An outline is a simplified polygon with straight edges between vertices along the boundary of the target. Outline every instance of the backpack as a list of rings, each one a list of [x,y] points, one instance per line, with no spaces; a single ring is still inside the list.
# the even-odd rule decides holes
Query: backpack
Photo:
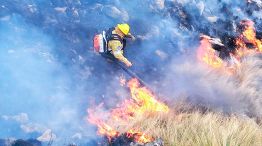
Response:
[[[106,31],[106,32],[104,31],[100,34],[95,35],[93,41],[94,51],[98,53],[107,53],[112,51],[110,50],[108,50],[108,42],[112,40],[118,40],[123,44],[123,48],[121,49],[124,49],[126,45],[126,40],[121,38],[120,36],[116,34],[112,34],[112,32],[114,29],[115,28],[111,28]]]

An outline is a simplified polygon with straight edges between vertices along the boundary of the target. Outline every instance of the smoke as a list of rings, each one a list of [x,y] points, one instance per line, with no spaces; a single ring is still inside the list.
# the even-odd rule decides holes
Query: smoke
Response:
[[[135,0],[131,1],[125,0],[62,0],[58,1],[50,0],[11,0],[1,0],[0,5],[0,115],[0,127],[1,131],[0,138],[14,137],[19,138],[37,138],[50,129],[56,136],[56,142],[65,143],[76,137],[86,141],[95,137],[95,129],[88,124],[85,117],[87,108],[94,104],[103,102],[110,107],[123,98],[127,97],[124,89],[118,85],[119,76],[126,75],[118,66],[92,53],[92,37],[96,34],[121,22],[128,22],[131,26],[131,30],[138,40],[134,42],[129,42],[125,54],[134,65],[131,69],[152,86],[156,91],[175,98],[183,94],[189,95],[190,99],[226,111],[241,109],[240,113],[248,113],[254,108],[257,112],[252,114],[261,115],[259,88],[260,80],[254,77],[259,78],[259,71],[253,72],[239,72],[239,76],[244,76],[245,81],[237,84],[238,80],[206,72],[207,69],[187,58],[193,58],[194,51],[198,44],[198,37],[200,33],[220,37],[235,35],[236,31],[235,26],[240,19],[250,19],[254,21],[258,31],[262,31],[260,15],[261,11],[259,2],[248,3],[244,1],[214,0],[209,1],[197,0]],[[246,67],[253,71],[252,65],[259,63],[260,59],[248,59]],[[10,117],[18,116],[22,113],[27,115],[27,120],[22,123]],[[241,96],[236,102],[235,97]],[[179,57],[184,54],[187,57]],[[206,78],[207,73],[210,77]]]
[[[173,97],[176,101],[181,100],[185,100],[193,104],[203,106],[219,112],[228,113],[233,113],[237,114],[257,117],[261,117],[262,104],[261,103],[261,81],[260,77],[262,72],[261,67],[261,56],[248,56],[243,62],[241,66],[234,75],[228,73],[224,71],[215,70],[208,68],[202,64],[196,63],[190,59],[180,64],[174,64],[169,66],[169,72],[163,82],[163,86],[161,90],[166,91],[165,93],[167,97]]]
[[[0,125],[1,132],[0,137],[3,138],[13,137],[18,138],[36,138],[49,129],[61,138],[73,136],[75,133],[80,132],[84,135],[90,135],[85,130],[87,129],[82,119],[85,113],[79,108],[80,102],[85,96],[81,93],[74,93],[74,90],[78,90],[78,87],[73,86],[73,81],[65,67],[59,63],[59,58],[53,53],[55,44],[50,36],[44,34],[42,30],[32,25],[26,23],[24,19],[20,15],[14,14],[8,18],[0,22],[1,27],[0,54],[1,65],[0,74],[1,86],[0,90],[1,94],[0,103],[1,103],[0,110]]]
[[[199,44],[187,38],[183,43],[192,43],[194,46],[189,49],[190,53],[184,53],[184,55],[173,57],[168,65],[164,74],[165,78],[157,83],[155,87],[168,98],[172,97],[177,100],[185,98],[191,103],[198,105],[207,107],[213,110],[226,113],[235,113],[248,116],[261,117],[261,111],[262,107],[261,100],[261,79],[258,77],[261,76],[261,56],[250,56],[244,59],[243,63],[235,75],[230,75],[224,72],[218,72],[205,67],[196,60],[195,50]],[[257,30],[261,29],[261,18],[257,17],[256,13],[259,13],[260,9],[258,9],[259,5],[251,2],[235,1],[215,1],[177,1],[177,4],[181,6],[182,12],[186,15],[185,22],[181,22],[187,29],[194,33],[190,36],[197,38],[194,34],[199,34],[204,33],[216,37],[221,38],[225,44],[230,50],[234,47],[230,44],[229,44],[227,39],[231,37],[236,37],[238,34],[236,26],[240,20],[245,19],[253,20],[256,24]],[[252,8],[256,11],[250,12],[249,8]],[[186,47],[180,44],[179,48]],[[184,20],[179,17],[180,21]],[[185,32],[181,34],[185,36]],[[262,34],[258,31],[257,34]]]

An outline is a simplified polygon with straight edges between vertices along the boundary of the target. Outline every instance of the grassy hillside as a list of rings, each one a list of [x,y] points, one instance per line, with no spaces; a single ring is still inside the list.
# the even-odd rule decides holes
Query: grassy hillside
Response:
[[[172,111],[167,114],[156,115],[158,114],[137,117],[133,122],[131,122],[129,127],[118,127],[118,129],[124,132],[130,128],[140,127],[146,133],[155,137],[159,137],[163,139],[166,146],[262,146],[262,123],[257,121],[257,120],[246,117],[239,116],[233,115],[224,115],[219,113],[209,112],[204,114],[198,111],[187,113],[180,112],[180,113]]]

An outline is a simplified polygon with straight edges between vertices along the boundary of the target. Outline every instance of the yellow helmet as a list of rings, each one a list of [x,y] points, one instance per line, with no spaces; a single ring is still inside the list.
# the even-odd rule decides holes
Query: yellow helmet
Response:
[[[128,34],[130,30],[130,26],[129,25],[125,23],[126,24],[118,24],[117,26],[121,31],[123,34],[127,35]]]

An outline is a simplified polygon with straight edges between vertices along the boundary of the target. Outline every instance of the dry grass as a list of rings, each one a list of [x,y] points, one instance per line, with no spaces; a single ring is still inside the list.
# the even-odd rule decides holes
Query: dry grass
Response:
[[[153,136],[162,138],[165,142],[165,146],[262,146],[262,124],[255,123],[255,120],[245,117],[241,117],[233,115],[225,116],[221,114],[210,112],[203,114],[199,112],[185,113],[170,112],[167,114],[159,114],[143,116],[139,117],[132,121],[128,127],[118,127],[119,130],[123,132],[131,128],[140,127],[140,129],[148,134]]]

